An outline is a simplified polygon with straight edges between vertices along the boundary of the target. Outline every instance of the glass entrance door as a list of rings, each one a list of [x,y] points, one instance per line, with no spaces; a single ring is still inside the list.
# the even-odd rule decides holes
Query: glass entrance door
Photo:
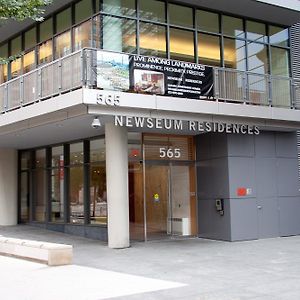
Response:
[[[167,236],[190,236],[196,234],[195,226],[196,222],[196,210],[194,206],[195,195],[193,182],[194,178],[194,165],[191,163],[178,163],[171,162],[167,163],[152,163],[146,164],[145,171],[146,220],[147,240],[163,238]]]

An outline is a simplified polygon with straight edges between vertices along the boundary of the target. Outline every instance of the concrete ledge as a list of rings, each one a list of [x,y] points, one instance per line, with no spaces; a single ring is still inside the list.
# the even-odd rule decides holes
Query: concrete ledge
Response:
[[[43,242],[27,240],[11,238],[0,236],[0,254],[6,255],[33,260],[48,264],[50,266],[55,266],[71,264],[73,255],[73,246],[69,245],[52,243]]]

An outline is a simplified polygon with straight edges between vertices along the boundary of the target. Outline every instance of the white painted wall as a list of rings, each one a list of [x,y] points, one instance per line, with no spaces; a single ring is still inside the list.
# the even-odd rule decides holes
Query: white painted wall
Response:
[[[7,225],[17,225],[17,192],[18,188],[17,181],[17,151],[14,149],[0,149],[0,225],[6,226]]]

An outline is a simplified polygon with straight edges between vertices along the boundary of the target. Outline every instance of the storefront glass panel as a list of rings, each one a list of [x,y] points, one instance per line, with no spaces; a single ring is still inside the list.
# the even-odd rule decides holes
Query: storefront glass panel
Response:
[[[29,172],[25,171],[22,171],[20,177],[20,221],[21,223],[25,223],[29,222]]]

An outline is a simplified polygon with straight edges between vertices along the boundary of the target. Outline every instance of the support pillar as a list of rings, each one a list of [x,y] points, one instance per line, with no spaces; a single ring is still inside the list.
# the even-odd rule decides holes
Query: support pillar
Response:
[[[126,128],[116,126],[110,123],[105,125],[106,158],[106,169],[107,191],[108,221],[108,246],[111,248],[125,248],[129,247],[129,207],[128,184],[128,147],[127,132]]]
[[[17,200],[18,189],[17,178],[18,169],[17,158],[17,151],[14,149],[0,149],[0,226],[17,225],[17,211],[18,213],[17,205],[18,201]]]

